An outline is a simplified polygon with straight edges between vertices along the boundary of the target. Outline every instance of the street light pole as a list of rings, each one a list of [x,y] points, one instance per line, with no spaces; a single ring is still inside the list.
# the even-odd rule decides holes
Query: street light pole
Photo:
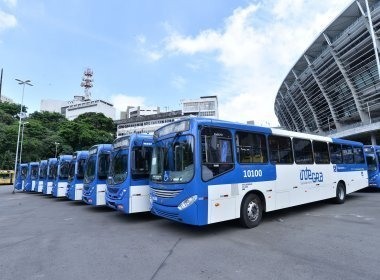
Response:
[[[19,79],[15,79],[18,83],[18,84],[23,86],[21,103],[20,108],[19,120],[18,133],[17,143],[15,159],[15,162],[14,173],[16,177],[17,169],[17,165],[18,153],[20,137],[21,124],[22,114],[23,103],[24,95],[25,85],[33,86],[30,80],[27,80],[23,81]],[[16,180],[14,180],[13,191],[14,194],[15,192]]]
[[[22,161],[22,155],[23,143],[24,133],[24,129],[25,125],[29,123],[30,122],[22,122],[22,131],[21,136],[20,151],[19,162],[21,165]]]
[[[55,159],[57,156],[57,151],[58,145],[61,143],[56,142],[54,143],[56,147],[55,152]]]

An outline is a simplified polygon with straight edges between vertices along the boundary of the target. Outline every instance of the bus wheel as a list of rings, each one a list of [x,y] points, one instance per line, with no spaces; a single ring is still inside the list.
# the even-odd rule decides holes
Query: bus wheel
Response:
[[[338,204],[343,204],[345,201],[346,193],[344,184],[341,182],[339,182],[336,189],[336,193],[335,202]]]
[[[243,227],[252,228],[258,226],[261,221],[263,212],[263,209],[262,202],[259,196],[255,194],[248,194],[244,199],[242,203],[240,217],[240,221]]]

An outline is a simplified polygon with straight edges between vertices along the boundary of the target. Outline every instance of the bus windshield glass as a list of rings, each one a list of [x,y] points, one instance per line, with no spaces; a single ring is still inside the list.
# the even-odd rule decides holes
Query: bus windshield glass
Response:
[[[26,178],[28,169],[26,165],[25,167],[21,167],[21,178],[24,179]]]
[[[170,183],[184,183],[188,182],[193,178],[194,172],[194,137],[189,135],[177,135],[175,137],[157,141],[155,146],[153,149],[151,173],[151,180],[156,181]]]
[[[377,169],[377,163],[375,158],[374,155],[367,155],[366,160],[367,158],[368,171],[376,171]]]
[[[31,179],[34,180],[38,178],[38,168],[40,168],[36,165],[34,166],[32,166],[31,169]]]
[[[55,179],[56,175],[57,165],[55,164],[51,164],[49,170],[48,179],[51,179],[49,180]]]
[[[78,159],[77,166],[77,173],[76,175],[77,179],[83,180],[82,179],[84,178],[85,168],[86,159],[80,159],[79,161]]]
[[[63,162],[62,162],[60,166],[59,179],[62,180],[66,180],[68,179],[69,171],[69,167],[70,163],[69,161],[65,161]]]
[[[75,160],[72,160],[69,165],[68,177],[68,181],[70,182],[74,179],[75,171]]]
[[[41,168],[40,166],[40,171],[39,178],[42,179],[46,179],[47,175],[47,166],[45,163]]]
[[[113,158],[110,171],[110,176],[112,179],[113,184],[119,184],[123,182],[124,182],[127,177],[128,173],[128,150],[124,150],[122,149],[118,151],[117,151]]]
[[[84,177],[85,183],[89,183],[93,181],[95,177],[96,163],[96,154],[94,154],[89,157],[85,172],[85,176]]]
[[[110,154],[108,153],[104,153],[99,155],[98,170],[98,179],[103,180],[107,179],[109,170],[110,158]]]
[[[132,179],[149,179],[150,171],[150,164],[152,157],[152,147],[135,147],[132,152],[132,156],[131,163],[132,164],[131,169],[132,175]]]

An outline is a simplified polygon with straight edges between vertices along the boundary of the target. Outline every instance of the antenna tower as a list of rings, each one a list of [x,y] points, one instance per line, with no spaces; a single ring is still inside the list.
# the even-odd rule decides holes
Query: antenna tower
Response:
[[[91,94],[90,90],[93,86],[93,73],[92,69],[88,68],[87,68],[84,72],[81,84],[81,87],[84,87],[84,99],[86,100],[90,100]]]

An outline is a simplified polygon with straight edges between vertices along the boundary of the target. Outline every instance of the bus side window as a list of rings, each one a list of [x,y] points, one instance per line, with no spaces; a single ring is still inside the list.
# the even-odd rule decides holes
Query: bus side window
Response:
[[[266,139],[264,135],[255,133],[237,132],[236,135],[236,140],[238,159],[239,163],[265,163],[268,161]]]
[[[205,181],[209,180],[213,178],[231,170],[234,166],[233,162],[232,149],[232,139],[230,131],[223,129],[214,128],[206,127],[201,130],[202,161],[202,179]]]
[[[298,164],[313,164],[314,160],[313,159],[313,155],[311,141],[309,140],[303,139],[293,138],[293,145],[295,161]]]
[[[270,159],[271,163],[276,164],[292,164],[293,162],[291,139],[288,137],[278,136],[274,136],[270,135],[268,138],[270,154]]]
[[[342,151],[343,159],[343,163],[348,164],[353,164],[354,162],[354,156],[352,146],[346,145],[342,145]]]
[[[327,142],[313,141],[313,147],[315,162],[317,164],[329,164],[330,162],[328,147],[328,146]]]
[[[340,144],[330,143],[329,145],[330,153],[331,163],[335,164],[339,164],[343,163],[342,153],[342,149]]]
[[[354,152],[354,162],[357,164],[361,164],[365,163],[364,154],[362,147],[355,147],[353,148]]]

